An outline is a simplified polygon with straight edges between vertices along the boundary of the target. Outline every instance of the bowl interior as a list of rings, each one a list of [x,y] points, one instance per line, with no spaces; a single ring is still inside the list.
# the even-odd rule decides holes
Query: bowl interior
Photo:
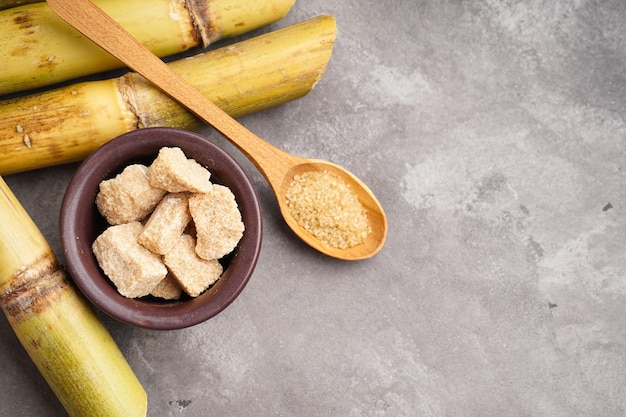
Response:
[[[61,242],[68,271],[76,284],[86,297],[101,310],[120,321],[141,327],[162,330],[184,328],[206,320],[220,312],[236,298],[246,285],[254,269],[260,252],[262,227],[259,203],[256,193],[248,177],[239,165],[230,155],[206,138],[193,132],[169,128],[146,128],[126,133],[100,147],[81,164],[69,184],[62,203],[60,222]],[[101,181],[115,176],[127,166],[134,163],[151,164],[163,146],[181,148],[188,158],[193,158],[211,172],[211,181],[229,187],[234,194],[240,209],[245,228],[242,238],[233,252],[222,260],[224,272],[218,281],[200,296],[193,298],[184,296],[181,300],[171,301],[147,297],[132,299],[122,296],[101,270],[90,248],[94,240],[109,225],[96,208],[95,199]]]

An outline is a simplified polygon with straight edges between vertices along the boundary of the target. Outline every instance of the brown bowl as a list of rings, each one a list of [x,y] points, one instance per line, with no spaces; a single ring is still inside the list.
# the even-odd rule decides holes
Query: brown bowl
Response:
[[[110,141],[91,154],[79,167],[69,184],[63,199],[60,217],[60,237],[67,269],[76,285],[93,304],[108,315],[122,322],[148,329],[168,330],[188,327],[204,321],[216,315],[229,305],[243,290],[255,268],[260,251],[262,236],[262,219],[257,195],[248,177],[237,162],[226,152],[206,138],[193,132],[170,128],[146,128],[126,133]],[[148,165],[155,159],[160,148],[165,146],[181,148],[187,157],[194,159],[210,171],[212,182],[229,187],[235,195],[245,227],[243,236],[235,250],[221,261],[224,268],[223,274],[213,286],[196,298],[187,297],[176,301],[162,300],[150,297],[131,299],[122,296],[102,271],[91,249],[91,245],[99,234],[108,226],[95,205],[95,198],[101,181],[115,176],[131,163],[141,163]]]

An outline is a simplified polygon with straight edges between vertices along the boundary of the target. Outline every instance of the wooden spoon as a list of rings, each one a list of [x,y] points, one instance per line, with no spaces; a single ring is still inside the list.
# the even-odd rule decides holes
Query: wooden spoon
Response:
[[[355,176],[341,167],[325,161],[298,157],[287,153],[269,144],[245,128],[204,96],[194,87],[172,70],[159,58],[147,49],[123,28],[89,0],[47,0],[49,7],[64,20],[84,35],[151,82],[220,132],[248,157],[265,177],[275,194],[282,214],[290,228],[311,247],[325,254],[339,259],[354,260],[369,258],[377,253],[383,246],[387,231],[387,221],[382,207],[368,187]],[[302,227],[290,213],[286,201],[286,192],[295,175],[301,174],[308,171],[329,171],[338,175],[352,188],[365,208],[372,231],[363,243],[346,249],[341,249],[325,245]]]

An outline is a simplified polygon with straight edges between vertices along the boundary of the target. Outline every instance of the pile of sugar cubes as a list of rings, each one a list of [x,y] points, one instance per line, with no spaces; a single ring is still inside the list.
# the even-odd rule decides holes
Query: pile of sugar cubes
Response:
[[[98,210],[110,225],[92,244],[93,252],[101,268],[122,295],[129,298],[143,297],[149,295],[165,299],[178,299],[185,293],[192,297],[198,296],[219,279],[223,272],[223,267],[219,260],[234,250],[243,235],[244,227],[239,209],[232,192],[229,188],[210,182],[210,171],[192,159],[188,159],[179,147],[162,147],[150,167],[139,164],[129,165],[116,177],[101,182],[96,199]]]

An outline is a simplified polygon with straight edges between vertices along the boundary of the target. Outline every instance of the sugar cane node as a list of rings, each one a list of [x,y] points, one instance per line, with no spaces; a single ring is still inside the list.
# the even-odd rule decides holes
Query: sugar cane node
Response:
[[[7,315],[21,319],[28,315],[35,315],[55,301],[53,294],[61,290],[68,285],[65,274],[60,268],[55,258],[51,253],[44,253],[36,259],[27,267],[20,269],[14,274],[14,278],[10,282],[0,293],[0,304]]]

